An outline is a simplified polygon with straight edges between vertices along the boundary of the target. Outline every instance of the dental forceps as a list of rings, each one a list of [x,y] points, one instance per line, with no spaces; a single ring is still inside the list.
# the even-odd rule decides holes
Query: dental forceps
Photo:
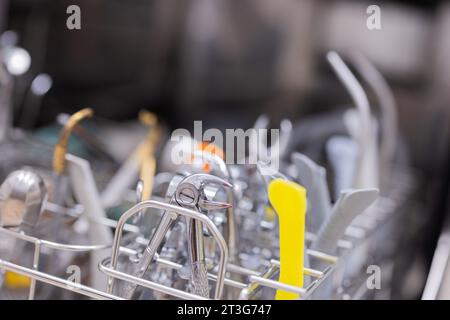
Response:
[[[238,259],[238,255],[239,239],[237,229],[236,217],[234,208],[235,204],[235,200],[236,196],[233,188],[227,188],[226,191],[227,197],[227,201],[230,206],[226,210],[227,216],[227,220],[225,226],[224,232],[224,236],[227,242],[228,247],[230,256],[230,261],[236,262]],[[202,150],[198,150],[193,153],[194,158],[199,158],[211,164],[212,164],[212,170],[216,167],[224,179],[231,181],[232,179],[232,175],[228,167],[223,159],[219,156],[213,153],[206,151]]]
[[[182,207],[196,210],[198,212],[204,213],[209,210],[225,209],[230,207],[230,204],[208,200],[204,191],[205,187],[212,184],[225,187],[232,188],[231,184],[225,180],[208,174],[193,174],[180,181],[171,200],[171,204],[176,204]],[[202,223],[196,220],[186,217],[188,248],[189,259],[191,264],[191,285],[193,293],[205,297],[209,297],[209,292],[204,254],[203,237],[203,227]],[[173,226],[178,217],[175,212],[165,211],[144,252],[137,266],[137,270],[134,276],[142,278],[145,273],[148,269],[157,251],[162,248],[165,236]],[[125,296],[128,300],[132,298],[136,288],[136,284],[130,283],[125,290]]]
[[[175,196],[175,200],[180,206],[193,209],[199,212],[204,212],[210,210],[225,209],[230,207],[230,204],[218,202],[206,199],[203,189],[206,184],[213,184],[231,188],[232,186],[229,182],[217,177],[209,175],[198,174],[189,176],[184,179],[177,188]],[[186,217],[188,253],[191,266],[191,278],[190,282],[192,293],[205,297],[209,297],[209,291],[207,271],[205,260],[203,232],[203,226],[201,221],[196,220]]]

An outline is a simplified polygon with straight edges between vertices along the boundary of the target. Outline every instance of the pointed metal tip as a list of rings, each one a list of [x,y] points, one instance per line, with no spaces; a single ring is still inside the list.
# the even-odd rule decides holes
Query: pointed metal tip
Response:
[[[210,183],[220,185],[220,186],[232,188],[233,186],[231,183],[226,180],[223,179],[212,175],[210,175],[202,182],[206,183]]]
[[[198,205],[204,209],[211,210],[226,209],[232,207],[232,205],[228,203],[220,202],[209,200],[201,199]]]

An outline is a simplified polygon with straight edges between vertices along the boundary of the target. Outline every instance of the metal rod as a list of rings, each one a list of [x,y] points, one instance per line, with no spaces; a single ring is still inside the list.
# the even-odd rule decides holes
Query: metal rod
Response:
[[[40,252],[41,244],[38,240],[36,243],[35,241],[34,251],[33,264],[33,268],[36,270],[38,270],[39,266]],[[36,281],[33,277],[31,280],[31,282],[29,292],[29,300],[34,300],[35,295]]]
[[[250,281],[275,289],[280,290],[296,293],[301,295],[306,293],[306,290],[303,288],[301,288],[285,284],[278,281],[265,278],[264,278],[260,276],[250,276]]]
[[[304,274],[315,278],[319,278],[323,277],[323,272],[313,269],[304,267]],[[279,268],[280,266],[280,261],[276,260],[272,260],[271,259],[270,264]]]
[[[106,266],[110,260],[110,258],[107,258],[99,264],[99,269],[103,272],[108,275],[110,279],[115,279],[115,278],[133,283],[151,289],[183,299],[198,300],[209,300],[205,298],[194,294],[193,294],[180,290],[162,285],[151,281],[136,277],[130,275],[116,270]]]
[[[180,270],[183,266],[180,264],[164,259],[157,257],[156,262],[176,270]],[[241,282],[227,278],[224,279],[224,284],[227,285],[240,289],[244,289],[247,285]],[[210,273],[208,273],[208,279],[215,281],[217,280],[217,275]]]
[[[122,298],[94,289],[84,285],[63,279],[57,277],[52,275],[28,268],[0,259],[0,268],[23,275],[45,283],[53,285],[57,287],[78,293],[82,294],[89,297],[97,299],[103,299],[122,300]]]
[[[22,240],[30,242],[34,244],[39,242],[41,246],[45,246],[49,248],[66,251],[77,252],[81,252],[99,250],[105,249],[111,247],[110,245],[75,245],[63,244],[56,242],[41,239],[31,236],[27,235],[22,232],[17,232],[0,227],[0,232],[16,238]]]

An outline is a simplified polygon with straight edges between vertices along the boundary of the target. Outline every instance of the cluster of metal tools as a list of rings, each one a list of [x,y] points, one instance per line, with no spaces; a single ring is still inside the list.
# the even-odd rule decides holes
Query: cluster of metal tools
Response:
[[[393,273],[387,267],[395,255],[402,213],[414,189],[414,181],[397,136],[395,103],[389,88],[380,74],[364,57],[357,55],[348,57],[353,66],[372,89],[379,101],[370,104],[362,86],[338,54],[331,51],[326,58],[351,96],[355,106],[327,118],[297,121],[283,120],[280,129],[277,152],[263,152],[272,147],[260,140],[247,151],[256,153],[257,163],[233,164],[226,161],[223,150],[205,141],[188,140],[194,147],[183,164],[174,164],[170,158],[174,144],[163,140],[167,134],[154,114],[143,111],[139,116],[140,122],[149,128],[148,134],[124,163],[116,170],[104,173],[98,164],[68,152],[72,135],[93,144],[90,134],[83,126],[83,120],[93,116],[92,109],[84,109],[59,120],[63,125],[57,142],[52,150],[9,127],[0,147],[11,151],[53,155],[53,163],[14,161],[0,159],[5,176],[0,188],[0,298],[48,299],[53,298],[140,299],[367,299],[373,294],[367,285],[368,267],[376,265],[382,269],[382,280],[387,288]],[[295,148],[300,143],[319,146],[324,152],[321,162]],[[262,155],[279,158],[279,171],[268,174],[264,170],[265,160]],[[262,115],[255,123],[255,128],[269,128],[269,119]],[[319,128],[314,135],[301,134],[311,126]],[[330,122],[340,124],[345,130],[336,132]],[[28,147],[13,148],[27,141]],[[375,112],[373,105],[380,105]]]

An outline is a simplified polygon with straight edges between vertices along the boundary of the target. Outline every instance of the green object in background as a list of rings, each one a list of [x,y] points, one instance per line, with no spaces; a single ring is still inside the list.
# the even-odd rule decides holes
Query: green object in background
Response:
[[[60,125],[49,125],[51,126],[44,127],[35,131],[33,136],[49,146],[54,146],[58,142],[59,134],[61,127]],[[68,146],[68,150],[72,153],[80,157],[85,158],[89,158],[90,154],[87,145],[80,138],[75,135],[71,135],[69,139]]]

